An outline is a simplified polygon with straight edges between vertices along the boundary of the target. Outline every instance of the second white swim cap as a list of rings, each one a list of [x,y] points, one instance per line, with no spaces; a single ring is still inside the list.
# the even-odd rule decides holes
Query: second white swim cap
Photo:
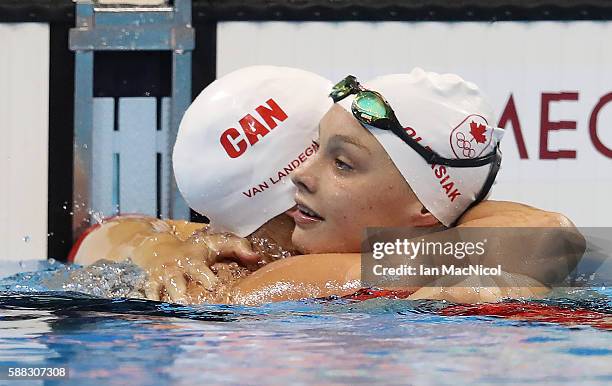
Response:
[[[405,131],[420,144],[429,147],[444,158],[459,159],[469,159],[486,155],[492,152],[503,136],[504,130],[495,127],[493,110],[477,86],[453,74],[439,74],[418,68],[409,73],[382,76],[362,84],[364,88],[378,92],[388,101]],[[414,150],[392,132],[366,125],[370,131],[382,145],[423,205],[444,225],[451,226],[477,198],[483,187],[491,169],[491,164],[478,167],[453,167],[429,164]],[[350,112],[354,94],[338,102]]]
[[[293,68],[270,66],[252,66],[235,71],[218,79],[203,90],[186,112],[180,126],[173,154],[173,166],[178,187],[191,208],[210,219],[215,230],[232,232],[243,237],[251,233],[269,220],[294,206],[293,198],[295,189],[289,178],[289,174],[314,154],[318,146],[312,142],[318,137],[318,122],[333,104],[327,96],[332,86],[330,81],[314,73]]]

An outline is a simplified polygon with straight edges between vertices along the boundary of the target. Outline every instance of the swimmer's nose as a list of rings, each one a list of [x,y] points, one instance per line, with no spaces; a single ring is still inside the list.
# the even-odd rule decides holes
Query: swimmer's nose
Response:
[[[292,172],[291,179],[294,184],[298,189],[298,191],[313,193],[316,191],[317,181],[312,169],[312,162],[309,162],[302,165]]]

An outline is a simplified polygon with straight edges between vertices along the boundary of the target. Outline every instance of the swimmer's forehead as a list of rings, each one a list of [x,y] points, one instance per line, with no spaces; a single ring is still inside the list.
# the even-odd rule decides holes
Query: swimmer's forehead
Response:
[[[372,154],[371,149],[365,144],[356,136],[347,134],[332,134],[329,138],[327,142],[329,146],[334,146],[351,145],[364,151],[368,153],[368,154]],[[318,137],[317,141],[319,141],[321,134],[321,123],[318,126]],[[330,129],[326,127],[326,130],[330,130]]]

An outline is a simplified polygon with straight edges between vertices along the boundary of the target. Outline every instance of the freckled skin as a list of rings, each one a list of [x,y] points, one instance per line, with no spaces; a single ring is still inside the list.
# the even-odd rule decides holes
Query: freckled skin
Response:
[[[358,121],[341,107],[335,104],[320,122],[320,148],[316,155],[292,174],[292,179],[298,189],[297,198],[325,219],[315,224],[303,226],[297,225],[293,234],[292,241],[304,253],[351,252],[359,252],[364,229],[370,227],[417,226],[431,226],[439,224],[429,212],[421,213],[422,205],[381,145],[369,131],[360,125]],[[357,147],[353,144],[333,142],[335,134],[353,138],[366,148]],[[349,170],[342,163],[351,166]]]

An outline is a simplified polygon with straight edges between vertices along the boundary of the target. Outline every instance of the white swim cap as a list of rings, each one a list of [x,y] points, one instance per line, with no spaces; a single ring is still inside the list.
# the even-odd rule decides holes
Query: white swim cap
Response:
[[[295,186],[290,182],[289,174],[314,154],[318,147],[313,141],[317,138],[319,121],[332,105],[328,95],[332,85],[330,81],[316,74],[294,68],[270,66],[253,66],[238,70],[220,78],[205,88],[188,109],[181,122],[173,154],[173,166],[178,187],[191,208],[210,219],[215,230],[232,232],[245,237],[269,220],[294,206]]]
[[[438,74],[417,68],[408,74],[396,74],[379,77],[362,84],[364,88],[379,92],[389,103],[406,132],[421,145],[428,146],[442,157],[456,159],[466,159],[484,156],[493,152],[505,132],[495,127],[493,111],[476,85],[453,74]],[[453,167],[429,164],[414,150],[392,132],[365,125],[382,145],[423,205],[445,226],[451,226],[477,198],[483,187],[491,169],[492,164],[476,167]],[[354,94],[338,102],[350,112]]]

